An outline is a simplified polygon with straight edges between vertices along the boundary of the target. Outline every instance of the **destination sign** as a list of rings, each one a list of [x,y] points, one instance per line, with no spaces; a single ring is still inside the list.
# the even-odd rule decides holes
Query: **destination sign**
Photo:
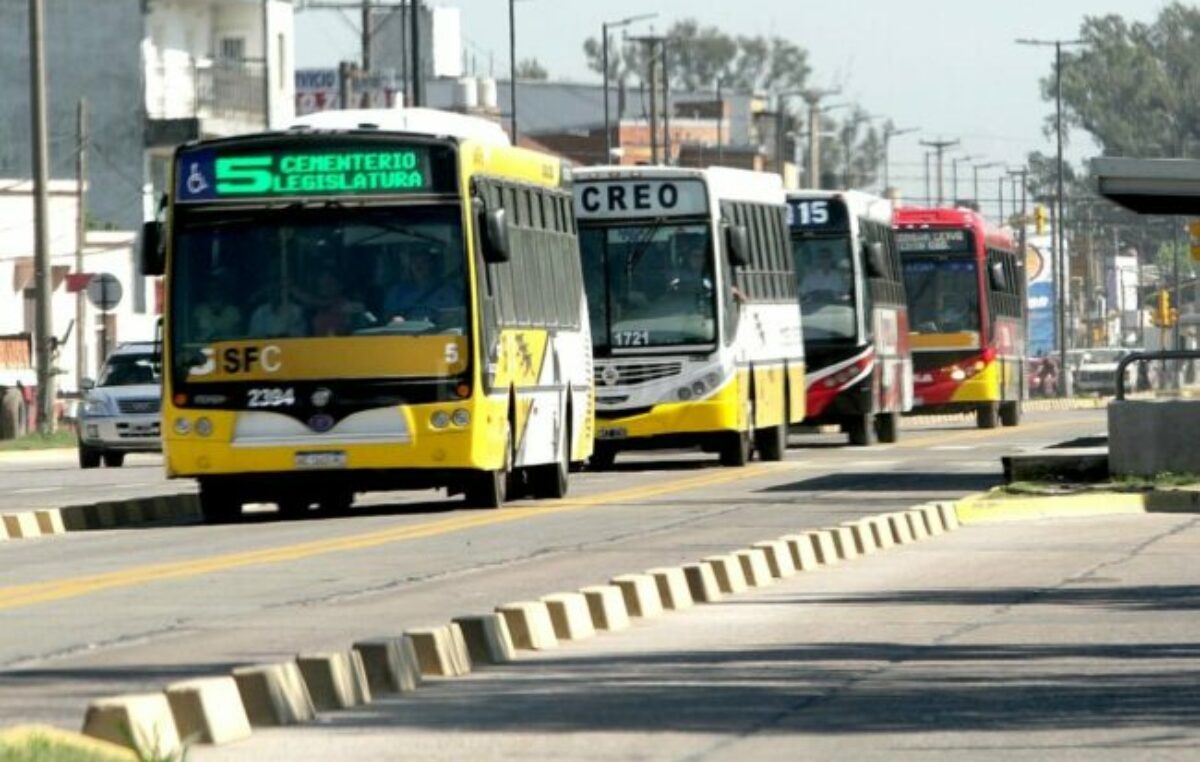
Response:
[[[187,202],[252,198],[324,195],[374,195],[427,192],[433,189],[430,148],[422,146],[395,146],[384,143],[363,146],[318,148],[268,147],[258,150],[239,149],[226,154],[211,148],[201,148],[181,154],[177,171],[177,200]]]
[[[894,232],[898,250],[902,253],[934,253],[967,252],[971,251],[971,241],[967,231],[963,230],[904,230]]]
[[[788,223],[791,228],[816,232],[825,231],[848,231],[850,227],[848,211],[844,202],[834,199],[789,198],[787,207]]]
[[[708,214],[706,187],[701,180],[674,180],[646,179],[642,180],[603,181],[577,180],[574,189],[576,215],[581,219],[651,218],[673,216],[695,216]]]

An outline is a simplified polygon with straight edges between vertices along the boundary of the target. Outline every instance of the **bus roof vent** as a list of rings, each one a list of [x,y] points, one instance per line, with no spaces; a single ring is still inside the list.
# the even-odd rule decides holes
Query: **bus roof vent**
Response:
[[[484,118],[427,108],[398,108],[394,109],[373,109],[337,110],[318,112],[298,118],[292,125],[292,129],[305,128],[317,130],[344,131],[367,130],[424,134],[474,140],[493,145],[510,145],[508,134],[500,124]]]

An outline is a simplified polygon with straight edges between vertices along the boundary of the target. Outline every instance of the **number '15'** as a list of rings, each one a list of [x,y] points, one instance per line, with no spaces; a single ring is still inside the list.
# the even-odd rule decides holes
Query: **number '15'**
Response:
[[[258,157],[220,158],[215,161],[216,187],[218,194],[250,194],[263,193],[270,190],[273,178],[272,167],[272,156],[260,156]]]

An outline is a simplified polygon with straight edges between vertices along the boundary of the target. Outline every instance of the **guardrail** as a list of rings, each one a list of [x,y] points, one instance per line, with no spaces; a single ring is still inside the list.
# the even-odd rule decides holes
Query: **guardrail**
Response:
[[[1126,356],[1119,361],[1116,371],[1116,400],[1121,401],[1125,400],[1126,372],[1128,366],[1136,362],[1147,362],[1159,360],[1191,360],[1200,359],[1200,350],[1166,350],[1153,352],[1136,352]]]

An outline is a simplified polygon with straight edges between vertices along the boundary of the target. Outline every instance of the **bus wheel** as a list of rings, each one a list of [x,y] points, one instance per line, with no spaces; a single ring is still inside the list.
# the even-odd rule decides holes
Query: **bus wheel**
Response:
[[[590,469],[594,471],[606,471],[612,469],[615,463],[617,453],[617,449],[609,445],[605,445],[601,443],[596,443],[592,454],[588,461]]]
[[[565,424],[563,436],[560,440],[559,453],[556,462],[533,467],[529,471],[529,487],[533,497],[543,499],[560,499],[566,496],[569,486],[570,460],[570,427]]]
[[[784,460],[786,449],[786,425],[782,424],[778,426],[755,430],[755,448],[758,452],[761,460],[771,462]]]
[[[1001,403],[999,413],[1000,421],[1004,427],[1015,427],[1019,425],[1022,417],[1022,406],[1020,401]]]
[[[998,404],[994,403],[988,403],[979,407],[977,411],[977,427],[981,429],[995,429],[999,424]]]
[[[240,517],[242,510],[242,502],[236,498],[232,490],[227,487],[220,487],[209,482],[201,481],[200,486],[199,499],[202,516],[205,523],[210,524],[218,524],[231,523]]]
[[[472,508],[495,509],[500,508],[510,496],[510,485],[515,479],[515,472],[511,467],[513,460],[512,440],[511,431],[506,435],[507,443],[504,462],[501,468],[491,471],[478,471],[469,477],[464,492],[464,499],[467,506]]]
[[[866,414],[847,419],[845,429],[848,434],[850,444],[854,446],[868,446],[872,444],[874,431],[874,423],[872,414]]]
[[[899,423],[900,417],[897,412],[878,414],[875,420],[878,440],[882,443],[894,443],[898,441],[899,437]]]
[[[747,432],[736,431],[738,432],[728,432],[723,435],[719,450],[719,461],[722,466],[731,467],[744,467],[750,459],[751,449],[751,435]]]

